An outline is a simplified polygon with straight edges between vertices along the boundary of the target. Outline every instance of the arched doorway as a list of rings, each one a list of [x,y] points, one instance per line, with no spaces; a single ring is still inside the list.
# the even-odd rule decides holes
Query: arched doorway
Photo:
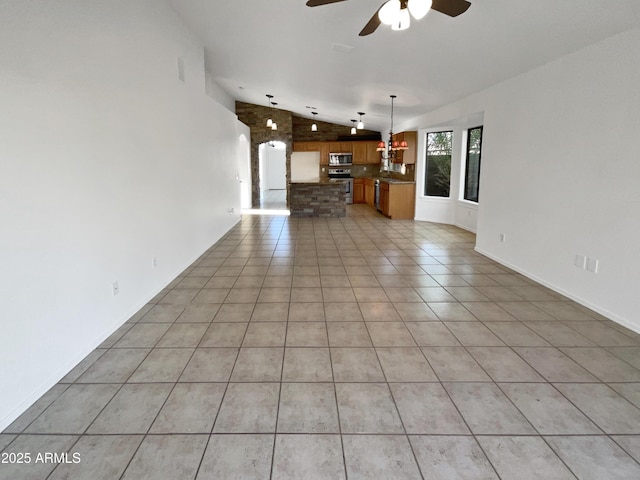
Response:
[[[286,145],[284,142],[276,141],[269,141],[259,145],[258,149],[259,167],[260,189],[260,199],[259,208],[271,210],[287,210],[287,177],[286,160],[287,156]],[[255,209],[259,205],[254,205]]]

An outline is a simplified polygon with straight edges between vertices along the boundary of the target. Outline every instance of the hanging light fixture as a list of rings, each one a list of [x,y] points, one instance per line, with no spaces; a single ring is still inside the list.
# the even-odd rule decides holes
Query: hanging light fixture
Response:
[[[356,125],[357,120],[352,119],[351,121],[352,123],[352,127],[350,132],[352,136],[357,134],[357,130]]]
[[[404,30],[409,28],[411,17],[417,20],[419,20],[426,16],[432,6],[432,0],[390,0],[381,7],[378,13],[379,20],[384,24],[391,26],[393,30]]]
[[[272,127],[273,121],[270,114],[266,124],[267,127]],[[270,108],[270,104],[271,100],[273,97],[273,95],[267,94],[268,102],[268,108]]]
[[[312,112],[311,112],[313,116],[314,120],[311,126],[311,131],[313,132],[317,132],[318,128],[316,123],[315,122],[315,116],[319,114],[318,113],[314,111]]]
[[[399,16],[396,22],[391,26],[392,30],[399,31],[408,29],[410,25],[410,21],[411,17],[406,7],[400,10]]]
[[[364,124],[362,120],[362,116],[366,114],[363,112],[357,112],[360,117],[359,121],[357,125],[357,129],[360,130],[364,129]]]
[[[380,141],[378,145],[377,151],[380,151],[383,159],[393,161],[396,156],[398,151],[407,150],[409,145],[404,140],[400,142],[393,140],[393,131],[394,109],[394,101],[397,96],[395,95],[390,95],[391,101],[391,121],[389,133],[389,139],[386,146],[383,141]]]
[[[271,129],[274,131],[278,130],[277,129],[277,125],[275,121],[272,121]],[[278,105],[277,104],[276,102],[271,102],[272,107],[274,108]]]

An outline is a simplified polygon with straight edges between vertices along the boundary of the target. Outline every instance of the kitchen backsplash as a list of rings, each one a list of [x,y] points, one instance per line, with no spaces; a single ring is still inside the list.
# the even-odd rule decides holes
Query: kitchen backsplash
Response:
[[[356,178],[371,177],[369,178],[380,177],[388,177],[400,180],[411,181],[415,181],[415,164],[410,164],[406,165],[406,173],[402,174],[399,172],[380,172],[380,164],[368,164],[366,165],[354,165],[345,168],[350,168],[352,177]],[[328,166],[320,166],[320,179],[328,179]],[[325,171],[322,172],[323,167]]]

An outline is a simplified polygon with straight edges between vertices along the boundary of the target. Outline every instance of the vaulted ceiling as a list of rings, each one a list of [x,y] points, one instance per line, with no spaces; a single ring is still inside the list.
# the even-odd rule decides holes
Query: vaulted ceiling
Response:
[[[279,107],[310,118],[310,105],[317,108],[319,120],[348,125],[362,110],[367,128],[383,131],[389,128],[390,94],[396,94],[395,122],[410,122],[413,118],[623,31],[640,26],[640,0],[470,0],[472,4],[466,13],[453,19],[433,10],[421,21],[414,21],[408,30],[397,32],[383,25],[372,35],[360,38],[358,34],[384,0],[352,0],[311,8],[302,0],[169,0],[172,6],[205,45],[206,62],[214,80],[235,100],[267,105],[266,94],[272,94]]]

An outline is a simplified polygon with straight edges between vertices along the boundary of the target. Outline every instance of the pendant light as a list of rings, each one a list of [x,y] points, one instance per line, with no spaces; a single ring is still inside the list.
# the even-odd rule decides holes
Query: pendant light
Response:
[[[272,127],[273,121],[271,117],[271,115],[269,115],[269,117],[266,123],[267,128]],[[268,102],[268,108],[270,108],[270,104],[271,100],[273,97],[273,95],[267,94]]]
[[[363,112],[357,112],[360,117],[359,121],[357,125],[357,129],[360,130],[364,129],[364,124],[362,120],[362,116],[366,114]]]
[[[311,131],[313,132],[317,132],[318,128],[316,123],[315,122],[315,116],[319,114],[318,113],[314,111],[312,112],[311,112],[314,117],[312,118],[314,118],[313,122],[311,126]]]
[[[353,125],[350,132],[352,136],[353,135],[356,135],[357,133],[356,123],[357,121],[353,119],[351,121]]]
[[[403,140],[403,142],[393,141],[393,131],[394,109],[394,101],[397,96],[395,95],[390,95],[391,101],[391,121],[389,133],[389,139],[386,146],[383,141],[380,141],[376,150],[382,152],[382,158],[390,160],[393,162],[394,159],[397,155],[397,151],[407,150],[408,146],[407,142]]]
[[[272,130],[275,131],[277,130],[277,125],[275,121],[273,121],[271,127]],[[272,107],[274,108],[278,105],[277,104],[276,102],[271,102]]]

